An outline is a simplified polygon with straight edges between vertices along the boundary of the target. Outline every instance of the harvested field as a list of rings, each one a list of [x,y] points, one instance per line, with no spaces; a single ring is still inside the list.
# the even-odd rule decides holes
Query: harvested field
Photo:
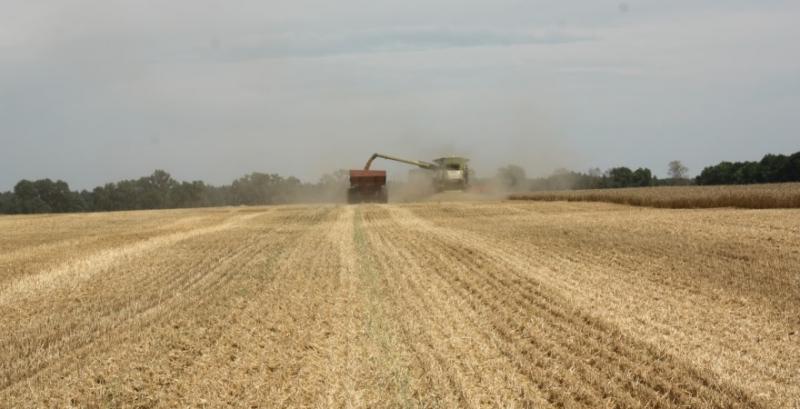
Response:
[[[551,201],[578,201],[601,202],[660,208],[718,208],[727,207],[757,209],[780,208],[800,208],[800,183],[779,183],[775,184],[708,186],[674,186],[631,188],[534,192],[511,195],[511,200]]]
[[[640,208],[603,203],[486,201],[346,206],[291,206],[12,217],[0,217],[0,394],[1,407],[367,407],[720,408],[800,408],[800,210],[699,209],[683,210]]]

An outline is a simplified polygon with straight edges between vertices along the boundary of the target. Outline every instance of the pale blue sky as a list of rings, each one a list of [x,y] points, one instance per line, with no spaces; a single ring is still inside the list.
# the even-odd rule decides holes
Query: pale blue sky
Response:
[[[788,153],[800,150],[800,3],[789,1],[489,1],[237,1],[1,1],[0,7],[0,190],[10,189],[19,178],[62,178],[77,188],[87,188],[110,181],[141,176],[161,167],[180,179],[202,179],[219,185],[251,171],[275,172],[311,181],[336,168],[359,167],[374,150],[423,160],[446,154],[469,155],[480,175],[492,175],[497,167],[511,163],[523,165],[531,175],[546,175],[559,166],[578,170],[619,165],[648,167],[663,176],[668,161],[679,158],[696,174],[703,166],[723,160],[757,159],[767,152]],[[386,165],[397,178],[405,176],[405,166]]]

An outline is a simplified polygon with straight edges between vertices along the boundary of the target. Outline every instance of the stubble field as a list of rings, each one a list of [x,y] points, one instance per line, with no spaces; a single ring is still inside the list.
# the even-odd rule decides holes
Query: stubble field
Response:
[[[396,205],[294,206],[0,217],[0,407],[523,407],[721,407],[800,407],[800,210],[677,210],[642,208],[601,203],[521,202],[449,202]]]

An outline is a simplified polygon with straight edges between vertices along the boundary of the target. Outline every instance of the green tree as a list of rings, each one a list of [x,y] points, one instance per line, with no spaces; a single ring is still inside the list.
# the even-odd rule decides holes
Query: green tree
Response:
[[[284,203],[288,202],[291,190],[299,184],[299,180],[295,178],[285,179],[276,174],[253,173],[244,176],[234,181],[230,188],[234,204],[258,205],[269,204]]]
[[[617,167],[608,170],[607,175],[609,183],[609,187],[615,188],[628,187],[633,185],[633,171],[626,167]]]
[[[200,181],[196,181],[192,182],[183,182],[179,184],[175,184],[171,189],[169,196],[169,207],[185,208],[192,207],[199,207],[207,204],[206,197],[206,193],[208,189],[204,182]]]
[[[791,162],[789,157],[781,155],[766,154],[759,163],[761,170],[761,174],[764,181],[771,182],[785,182],[789,181]]]
[[[631,186],[637,186],[642,187],[647,186],[651,186],[653,182],[653,178],[652,173],[648,168],[638,168],[631,176]]]
[[[52,211],[52,209],[39,195],[36,184],[31,181],[23,179],[16,184],[14,190],[14,213],[47,213]]]
[[[139,208],[146,209],[159,209],[168,207],[170,200],[169,196],[172,190],[178,183],[172,178],[170,174],[162,170],[157,170],[149,176],[141,178],[137,181]]]
[[[800,181],[800,152],[797,152],[789,156],[789,161],[787,168],[787,181]]]
[[[732,180],[728,180],[728,183],[742,184],[759,183],[763,183],[765,179],[760,165],[758,162],[745,162],[740,164],[735,164],[730,168],[733,171]]]
[[[69,212],[77,210],[74,195],[66,182],[59,180],[55,182],[49,179],[42,179],[34,182],[34,187],[40,199],[49,206],[52,212]]]

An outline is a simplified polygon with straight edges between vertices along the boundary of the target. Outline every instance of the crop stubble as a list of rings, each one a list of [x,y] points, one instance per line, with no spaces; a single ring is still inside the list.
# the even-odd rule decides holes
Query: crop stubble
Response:
[[[789,210],[651,210],[604,204],[479,202],[377,206],[308,206],[156,212],[95,215],[0,219],[0,228],[19,228],[0,240],[0,332],[0,402],[6,407],[67,406],[422,407],[794,407],[800,395],[798,313],[800,212]]]

